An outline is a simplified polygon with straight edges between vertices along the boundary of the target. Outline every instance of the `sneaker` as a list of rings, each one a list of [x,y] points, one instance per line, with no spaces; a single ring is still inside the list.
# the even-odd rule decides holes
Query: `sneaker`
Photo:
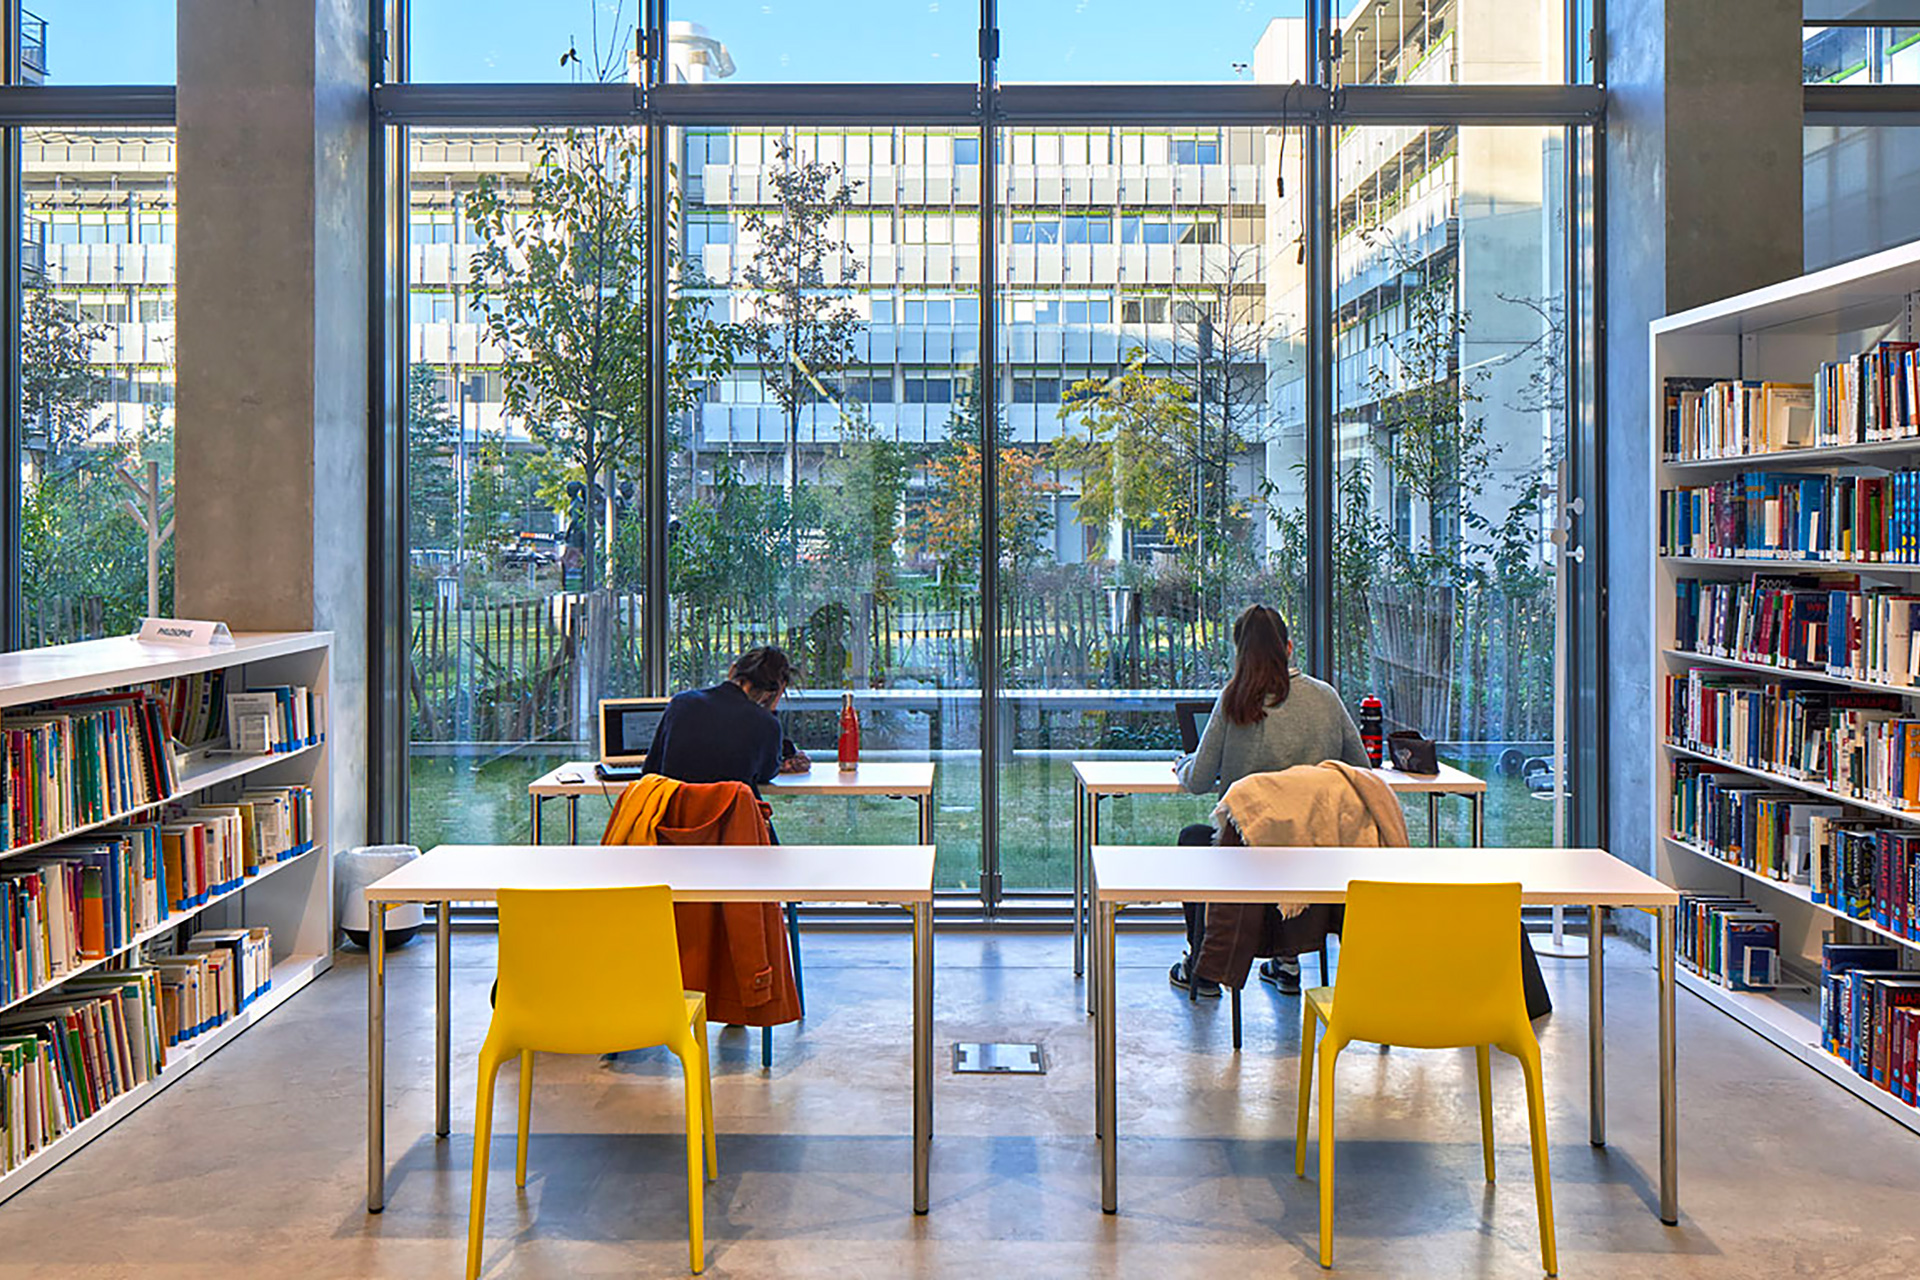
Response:
[[[1283,995],[1298,995],[1301,990],[1301,969],[1297,959],[1269,959],[1261,963],[1257,973],[1261,980],[1275,987]]]
[[[1222,993],[1219,984],[1214,981],[1198,977],[1188,978],[1188,961],[1184,958],[1172,965],[1169,972],[1169,980],[1174,987],[1190,991],[1190,994],[1203,998],[1218,999]]]

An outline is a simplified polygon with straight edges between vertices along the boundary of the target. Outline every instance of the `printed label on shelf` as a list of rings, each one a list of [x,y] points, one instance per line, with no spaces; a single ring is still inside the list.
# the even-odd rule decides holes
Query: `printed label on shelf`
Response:
[[[234,643],[228,625],[219,621],[196,620],[144,617],[137,638],[144,643],[190,646],[207,646]]]

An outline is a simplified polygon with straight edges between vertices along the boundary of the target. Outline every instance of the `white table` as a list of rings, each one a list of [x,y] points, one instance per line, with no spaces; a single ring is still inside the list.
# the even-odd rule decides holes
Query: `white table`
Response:
[[[767,799],[802,796],[886,796],[915,800],[918,814],[918,842],[932,844],[934,763],[930,762],[862,761],[855,770],[842,773],[834,761],[816,762],[807,772],[780,775],[759,790]],[[627,783],[605,781],[597,775],[594,761],[564,763],[529,784],[532,842],[539,845],[544,834],[543,811],[547,799],[561,798],[566,801],[567,844],[578,843],[578,808],[582,796],[601,796],[614,803]]]
[[[1597,848],[1441,849],[1412,856],[1402,848],[1330,848],[1193,847],[1173,853],[1165,846],[1096,846],[1091,853],[1095,908],[1092,986],[1096,1011],[1095,1052],[1096,1130],[1102,1142],[1102,1209],[1113,1213],[1117,1208],[1116,1019],[1114,944],[1117,914],[1127,906],[1178,901],[1296,905],[1343,902],[1352,879],[1428,883],[1519,883],[1524,906],[1586,906],[1590,912],[1589,979],[1590,1142],[1605,1145],[1604,1047],[1602,942],[1605,910],[1610,907],[1641,908],[1656,916],[1660,1146],[1659,1218],[1670,1226],[1677,1222],[1677,1126],[1675,1026],[1674,917],[1679,892]]]
[[[1073,964],[1076,977],[1084,972],[1085,939],[1092,913],[1087,894],[1087,851],[1099,841],[1099,801],[1107,796],[1188,794],[1174,773],[1173,762],[1153,760],[1077,760],[1071,765],[1074,776],[1073,845]],[[1441,795],[1464,795],[1471,801],[1471,845],[1484,845],[1484,802],[1487,786],[1485,780],[1442,762],[1436,775],[1408,774],[1387,766],[1374,771],[1396,793],[1406,795],[1424,794],[1427,798],[1430,843],[1437,843],[1438,802]]]
[[[859,902],[906,907],[912,918],[913,1206],[916,1213],[928,1212],[928,1156],[932,1129],[933,847],[929,845],[741,846],[607,846],[443,845],[408,863],[365,889],[369,909],[368,1092],[368,1211],[381,1212],[385,1203],[384,1119],[385,912],[399,903],[433,903],[436,908],[436,1135],[450,1134],[451,902],[494,901],[502,888],[597,888],[668,884],[677,900],[689,902]]]

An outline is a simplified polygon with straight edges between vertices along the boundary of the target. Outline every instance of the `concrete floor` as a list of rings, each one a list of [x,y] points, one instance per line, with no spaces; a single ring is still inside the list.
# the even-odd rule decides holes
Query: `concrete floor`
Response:
[[[1063,936],[958,933],[938,940],[936,1130],[931,1215],[909,1212],[908,978],[904,935],[810,934],[806,944],[810,1019],[778,1034],[773,1072],[758,1069],[758,1033],[717,1035],[715,1087],[722,1175],[707,1195],[708,1276],[1224,1277],[1316,1274],[1316,1184],[1293,1179],[1291,1135],[1298,1004],[1257,985],[1248,993],[1246,1051],[1231,1053],[1224,1001],[1190,1006],[1164,980],[1179,940],[1157,933],[1121,941],[1121,1213],[1101,1214],[1090,1088],[1090,1033]],[[454,1137],[432,1139],[431,948],[417,943],[396,954],[390,980],[389,1209],[364,1213],[364,966],[349,952],[331,973],[174,1088],[0,1209],[0,1277],[407,1277],[459,1275],[464,1253],[474,1056],[485,1027],[492,937],[456,938]],[[1683,1222],[1664,1229],[1651,1211],[1656,1154],[1651,975],[1644,952],[1616,942],[1609,971],[1610,1148],[1587,1145],[1584,962],[1543,960],[1560,1011],[1540,1025],[1547,1066],[1561,1273],[1569,1277],[1896,1277],[1920,1273],[1912,1209],[1920,1189],[1920,1141],[1685,992],[1680,995]],[[1495,1055],[1499,1185],[1482,1182],[1470,1053],[1354,1049],[1342,1056],[1336,1268],[1345,1277],[1533,1276],[1539,1271],[1522,1090],[1511,1061]],[[502,1073],[484,1274],[541,1277],[685,1275],[683,1158],[675,1067],[656,1050],[612,1060],[541,1058],[527,1190],[511,1185],[513,1067]],[[952,1077],[951,1044],[970,1039],[1039,1040],[1051,1066],[1044,1078]]]

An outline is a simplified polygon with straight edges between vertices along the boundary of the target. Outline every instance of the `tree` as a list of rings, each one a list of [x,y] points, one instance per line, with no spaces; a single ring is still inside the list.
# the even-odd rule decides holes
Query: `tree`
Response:
[[[894,595],[902,505],[913,467],[911,452],[906,445],[880,434],[863,416],[845,416],[842,421],[839,446],[827,458],[828,483],[821,501],[830,559],[848,572],[844,580],[871,582],[875,598],[886,601]]]
[[[605,583],[614,524],[610,512],[618,469],[642,476],[652,371],[645,284],[649,230],[642,197],[639,148],[627,129],[571,129],[543,137],[533,174],[524,188],[511,188],[491,174],[464,200],[468,220],[485,244],[472,261],[475,298],[486,314],[489,337],[505,351],[504,406],[545,449],[544,497],[561,510],[568,483],[586,485],[583,580],[590,590]],[[698,386],[731,366],[730,334],[707,317],[703,302],[676,292],[667,303],[668,344],[674,355],[664,373],[668,414],[677,416],[696,403]],[[672,245],[672,226],[659,229]]]
[[[754,252],[740,274],[739,285],[751,295],[751,310],[738,327],[739,347],[753,351],[765,389],[781,409],[785,424],[784,487],[790,495],[799,489],[798,437],[801,409],[826,395],[824,388],[847,364],[861,321],[839,279],[838,260],[854,252],[851,245],[831,235],[832,220],[852,209],[856,185],[844,182],[839,164],[796,160],[792,147],[783,140],[777,145],[776,166],[765,176],[773,197],[771,208],[749,212],[742,220],[743,235],[755,241]]]
[[[27,427],[43,436],[49,469],[58,469],[58,459],[89,444],[95,425],[91,417],[104,395],[105,381],[90,360],[93,345],[105,335],[105,326],[81,321],[72,302],[58,297],[44,274],[26,273],[22,279],[21,353],[21,413]]]
[[[456,531],[457,478],[454,473],[455,426],[442,393],[439,372],[429,365],[413,364],[407,375],[408,535],[413,548],[441,548],[453,545]]]
[[[942,585],[955,586],[977,581],[982,557],[982,424],[990,410],[998,452],[999,539],[1002,563],[1017,572],[1042,561],[1054,524],[1052,494],[1059,487],[1046,477],[1046,455],[1014,444],[998,407],[985,405],[980,371],[975,367],[960,388],[947,426],[945,442],[931,460],[918,540],[925,551],[939,562]]]

